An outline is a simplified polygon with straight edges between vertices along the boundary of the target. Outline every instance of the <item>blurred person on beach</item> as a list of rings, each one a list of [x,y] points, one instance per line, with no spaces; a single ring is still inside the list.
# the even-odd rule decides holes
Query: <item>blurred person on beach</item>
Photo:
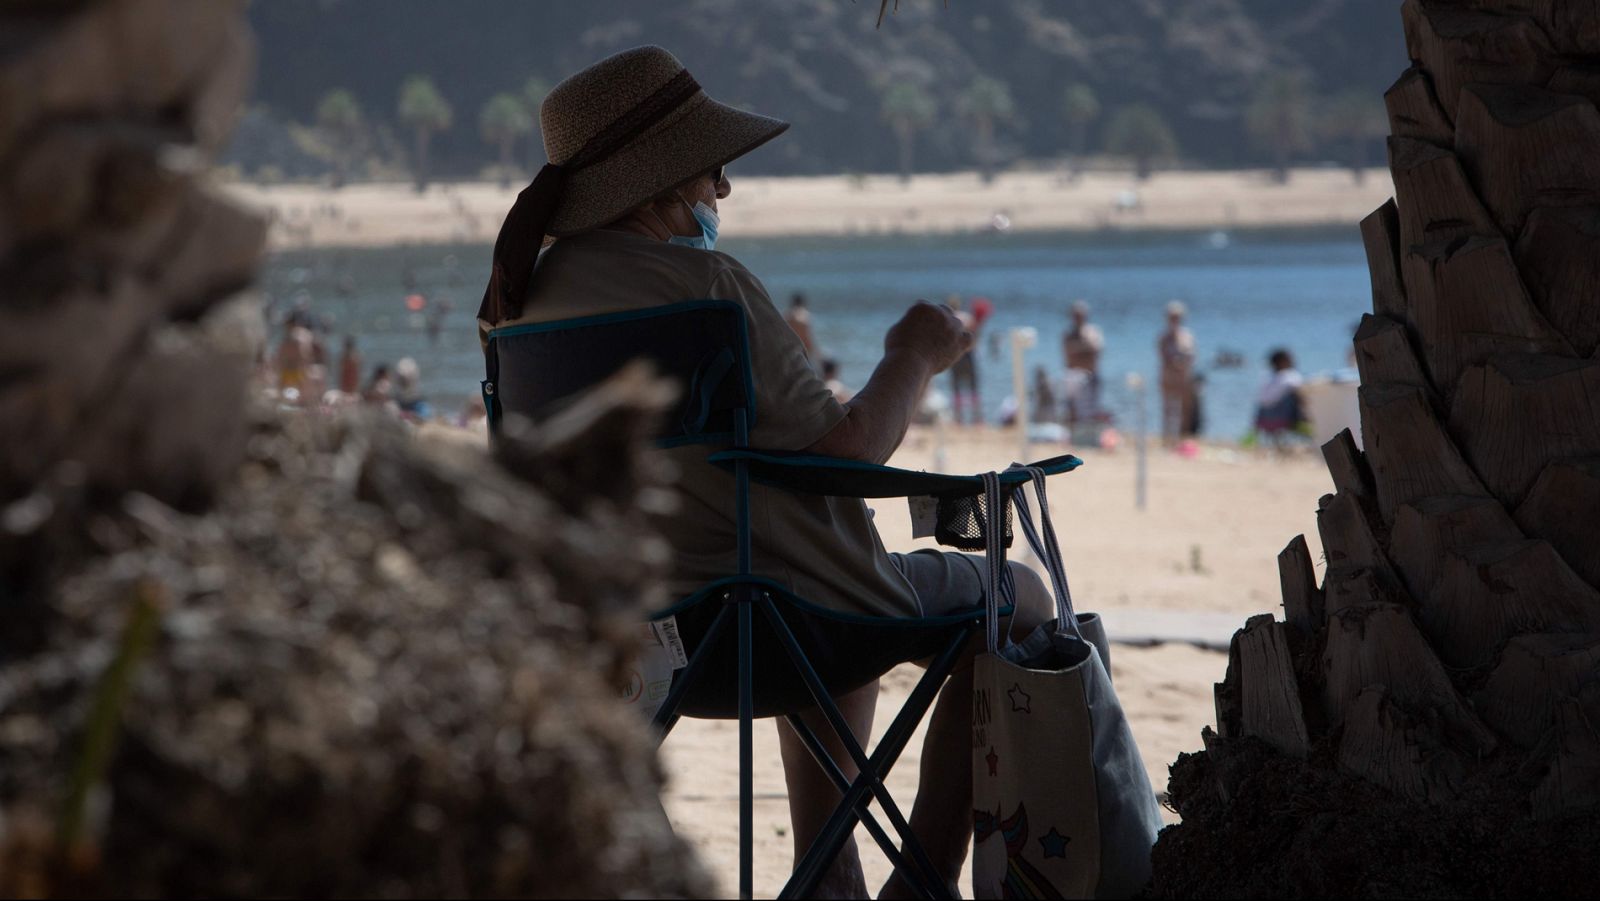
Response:
[[[456,425],[461,428],[478,429],[487,429],[487,412],[481,395],[472,395],[467,398],[456,418]]]
[[[792,295],[789,308],[785,315],[785,320],[798,338],[805,350],[808,360],[818,360],[818,348],[816,344],[812,326],[811,314],[808,308],[806,299],[803,293],[797,292]]]
[[[437,346],[443,329],[444,322],[449,312],[453,310],[453,302],[446,298],[429,305],[427,314],[426,328],[430,343]]]
[[[887,332],[882,359],[861,391],[842,405],[810,363],[806,347],[758,278],[733,257],[718,251],[719,207],[733,192],[724,166],[782,133],[788,124],[710,100],[675,57],[659,47],[642,47],[616,54],[566,79],[547,95],[539,113],[546,152],[550,162],[512,206],[495,246],[490,280],[479,313],[480,339],[492,328],[556,321],[713,298],[740,304],[747,320],[757,419],[750,435],[752,445],[882,464],[897,449],[931,380],[971,350],[975,336],[967,323],[943,306],[918,300]],[[986,567],[984,557],[931,550],[888,554],[861,499],[800,494],[756,483],[750,501],[756,514],[754,572],[814,604],[854,615],[908,619],[933,617],[984,602]],[[945,684],[927,727],[916,803],[909,820],[941,877],[955,890],[971,839],[971,743],[972,677],[970,657]],[[662,450],[680,470],[675,486],[686,502],[656,515],[674,553],[669,587],[679,598],[737,571],[734,496],[727,474],[708,463],[703,446]],[[795,733],[780,718],[778,726],[797,859],[820,831],[841,795]],[[1017,588],[1017,627],[1026,631],[1051,618],[1052,596],[1032,569],[1013,563],[1008,571]],[[818,897],[868,896],[854,839],[848,841],[817,889]],[[834,659],[871,660],[881,674],[906,661],[889,649],[845,634],[812,659],[825,671]],[[865,744],[871,734],[878,684],[875,680],[837,699],[850,728]],[[816,709],[801,714],[851,779],[856,769]],[[882,888],[882,897],[909,897],[911,887],[896,875]]]
[[[278,374],[278,388],[285,398],[304,402],[308,398],[320,398],[324,379],[317,357],[316,340],[312,331],[301,317],[291,315],[286,322],[284,335],[278,346],[274,364]]]
[[[1188,395],[1185,400],[1185,413],[1180,438],[1187,439],[1196,438],[1204,431],[1205,417],[1204,391],[1207,379],[1204,373],[1196,372],[1190,378]]]
[[[346,395],[353,396],[359,395],[361,388],[361,380],[362,358],[353,335],[347,335],[344,340],[340,363],[338,390]]]
[[[953,405],[953,421],[958,425],[971,424],[980,426],[983,422],[982,408],[978,384],[977,366],[975,350],[970,348],[951,367],[951,393]],[[958,319],[963,329],[974,336],[974,347],[981,324],[974,313],[964,310],[962,299],[955,294],[946,298],[946,306]]]
[[[1103,332],[1088,320],[1092,310],[1084,300],[1076,300],[1070,308],[1072,326],[1064,333],[1062,341],[1064,363],[1069,375],[1066,402],[1066,417],[1068,425],[1094,421],[1099,411],[1100,379],[1098,368],[1105,344]]]
[[[385,406],[393,402],[394,398],[394,387],[388,366],[384,364],[378,364],[374,369],[366,387],[361,391],[362,400],[366,403]]]
[[[825,385],[839,403],[846,404],[853,398],[855,391],[845,385],[839,377],[839,363],[830,357],[822,361],[821,370],[821,375]]]
[[[420,385],[420,367],[412,357],[403,357],[394,365],[394,381],[393,398],[403,416],[416,421],[427,420],[431,415],[431,406],[423,397]]]
[[[1254,423],[1258,435],[1274,448],[1280,451],[1286,449],[1292,436],[1300,432],[1307,423],[1306,406],[1302,391],[1304,380],[1288,350],[1279,347],[1270,353],[1268,360],[1270,374],[1259,392]]]
[[[1191,433],[1188,427],[1194,414],[1197,397],[1193,383],[1193,379],[1197,350],[1195,336],[1183,325],[1188,310],[1181,301],[1173,300],[1166,305],[1166,329],[1158,336],[1157,347],[1160,367],[1158,382],[1161,394],[1161,433],[1164,444],[1170,447],[1187,433]]]
[[[1034,372],[1033,401],[1033,413],[1030,421],[1036,423],[1058,423],[1062,417],[1056,391],[1045,365],[1037,365]]]

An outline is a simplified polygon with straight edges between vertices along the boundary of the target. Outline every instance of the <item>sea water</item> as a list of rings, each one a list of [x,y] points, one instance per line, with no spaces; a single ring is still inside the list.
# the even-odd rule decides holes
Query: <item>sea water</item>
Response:
[[[1372,300],[1358,229],[1342,229],[1122,234],[1028,233],[739,240],[731,235],[718,243],[762,279],[780,310],[796,292],[805,294],[823,354],[839,361],[843,381],[859,388],[880,357],[885,330],[917,299],[988,298],[995,309],[979,337],[977,356],[982,404],[991,422],[1013,389],[1009,330],[1031,326],[1039,337],[1025,358],[1029,386],[1037,365],[1058,379],[1063,369],[1061,342],[1072,301],[1084,299],[1107,340],[1101,363],[1102,400],[1125,430],[1133,424],[1133,399],[1126,376],[1137,372],[1151,385],[1157,369],[1156,341],[1169,300],[1183,300],[1199,347],[1205,437],[1235,441],[1248,431],[1271,349],[1288,348],[1303,373],[1347,375],[1352,332]],[[299,301],[328,323],[327,345],[335,363],[344,334],[356,336],[366,371],[408,355],[420,363],[425,393],[439,412],[453,413],[476,394],[483,367],[473,319],[488,271],[489,245],[287,251],[272,256],[263,277],[270,315],[279,319]],[[422,311],[408,310],[407,297],[417,293],[426,300]],[[1159,401],[1149,398],[1152,424]],[[948,390],[948,375],[934,383]]]

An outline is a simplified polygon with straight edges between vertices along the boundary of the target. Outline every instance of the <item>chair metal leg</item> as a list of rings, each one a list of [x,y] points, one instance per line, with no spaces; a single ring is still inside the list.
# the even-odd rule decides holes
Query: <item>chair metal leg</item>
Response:
[[[857,819],[856,810],[865,805],[868,794],[875,796],[903,840],[913,860],[930,878],[938,875],[882,783],[968,642],[973,630],[963,628],[929,668],[869,759],[853,738],[839,711],[769,598],[763,597],[759,602],[834,729],[857,762],[860,773],[796,870],[779,898],[807,896],[813,892],[824,871],[838,853]]]
[[[695,654],[674,681],[672,688],[653,719],[651,727],[654,731],[657,747],[662,743],[675,725],[679,717],[677,712],[687,692],[699,677],[707,662],[712,656],[711,651],[727,626],[732,610],[725,605],[717,614]]]
[[[864,805],[856,810],[856,816],[897,871],[903,875],[919,897],[931,899],[941,897],[937,892],[928,888],[925,882],[928,874],[917,872]],[[814,733],[798,716],[789,715],[786,720],[841,795],[849,789],[850,782]]]
[[[942,887],[943,881],[910,828],[906,819],[868,760],[867,756],[854,737],[832,698],[769,597],[763,596],[760,602],[791,659],[826,718],[862,775],[872,772],[871,793],[878,801],[890,823],[900,836],[911,859],[921,872],[910,870],[901,871],[913,885],[920,879]],[[866,804],[865,798],[853,812],[858,819]],[[822,862],[824,869],[833,862],[830,858]]]
[[[827,865],[838,853],[855,822],[852,811],[862,804],[871,791],[873,772],[885,777],[934,699],[942,682],[957,661],[971,633],[964,633],[937,659],[920,681],[870,758],[869,765],[853,783],[833,815],[825,825],[810,850],[796,867],[791,879],[779,896],[785,898],[807,897],[812,894]],[[913,835],[907,847],[921,850]]]
[[[753,898],[753,624],[753,612],[750,601],[751,589],[749,585],[741,585],[736,589],[741,595],[738,602],[739,632],[740,792],[740,897],[746,901]]]

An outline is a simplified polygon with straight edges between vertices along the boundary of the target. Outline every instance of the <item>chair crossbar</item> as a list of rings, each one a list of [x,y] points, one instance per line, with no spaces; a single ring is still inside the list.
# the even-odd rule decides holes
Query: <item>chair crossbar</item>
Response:
[[[939,654],[918,683],[872,754],[858,764],[860,771],[807,853],[797,865],[789,882],[779,895],[780,899],[809,896],[841,849],[857,819],[857,810],[865,806],[869,795],[878,796],[886,814],[898,829],[903,821],[893,803],[882,786],[882,779],[886,778],[935,698],[943,682],[959,659],[975,627],[960,629],[950,644]],[[928,873],[935,872],[920,845],[905,827],[906,846]],[[853,741],[846,729],[842,736],[848,749]],[[767,599],[770,617],[776,613]],[[861,752],[857,743],[853,750]],[[787,630],[779,628],[780,636]]]
[[[940,897],[925,886],[927,874],[916,872],[864,803],[856,811],[857,817],[897,871],[903,873],[919,897],[932,899]],[[841,795],[849,789],[850,781],[810,728],[797,715],[787,715],[785,719]]]
[[[980,621],[955,624],[952,640],[934,659],[870,756],[866,753],[770,595],[749,583],[732,585],[730,601],[717,614],[652,722],[658,746],[681,719],[677,711],[713,655],[712,650],[730,629],[736,632],[739,648],[740,792],[741,845],[740,864],[741,897],[750,898],[753,892],[753,642],[755,608],[759,607],[815,702],[857,768],[858,776],[851,782],[814,733],[796,715],[787,717],[797,734],[843,797],[809,850],[802,857],[778,898],[811,896],[857,822],[861,823],[895,868],[920,897],[948,898],[948,890],[883,782],[921,722]],[[899,848],[868,808],[875,799],[902,844]]]
[[[778,613],[769,595],[763,593],[758,602],[818,706],[854,762],[861,777],[869,778],[872,796],[877,799],[885,815],[901,837],[925,879],[936,872],[920,844],[911,832],[908,824],[825,686],[810,663],[792,632]],[[863,798],[851,813],[858,817],[870,799]],[[906,871],[908,881],[916,883],[916,871]],[[832,863],[832,857],[822,863],[824,867]],[[810,894],[811,887],[801,894]]]

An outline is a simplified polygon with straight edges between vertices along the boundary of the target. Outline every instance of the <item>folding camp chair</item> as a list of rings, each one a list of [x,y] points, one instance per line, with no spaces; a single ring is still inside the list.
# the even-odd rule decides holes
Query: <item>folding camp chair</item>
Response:
[[[730,472],[730,489],[736,496],[737,570],[650,618],[674,618],[689,655],[654,720],[662,741],[681,716],[740,720],[740,894],[752,897],[752,720],[783,715],[844,797],[779,897],[809,897],[859,820],[911,887],[927,898],[945,897],[946,889],[883,782],[984,617],[977,597],[971,610],[937,618],[903,619],[858,616],[829,610],[795,596],[780,584],[753,575],[749,496],[751,478],[790,491],[865,498],[931,496],[938,499],[940,541],[970,550],[981,550],[985,516],[982,478],[928,474],[832,458],[750,450],[747,438],[757,415],[743,308],[734,302],[707,300],[585,318],[499,328],[488,333],[483,391],[492,431],[508,413],[539,418],[635,359],[644,358],[686,387],[680,404],[658,431],[659,446],[703,444],[726,448],[707,459]],[[847,631],[892,651],[897,660],[933,660],[870,757],[856,741],[833,699],[881,675],[881,668],[859,660],[833,658],[821,673],[810,662],[834,637]],[[860,772],[852,782],[797,714],[814,706],[820,709]],[[1077,458],[1063,457],[1037,464],[1050,474],[1078,467]],[[899,847],[867,808],[875,800],[901,843]],[[1027,473],[1012,471],[1001,476],[1008,493],[1028,481]],[[766,668],[759,683],[754,678],[756,659],[792,664]]]

